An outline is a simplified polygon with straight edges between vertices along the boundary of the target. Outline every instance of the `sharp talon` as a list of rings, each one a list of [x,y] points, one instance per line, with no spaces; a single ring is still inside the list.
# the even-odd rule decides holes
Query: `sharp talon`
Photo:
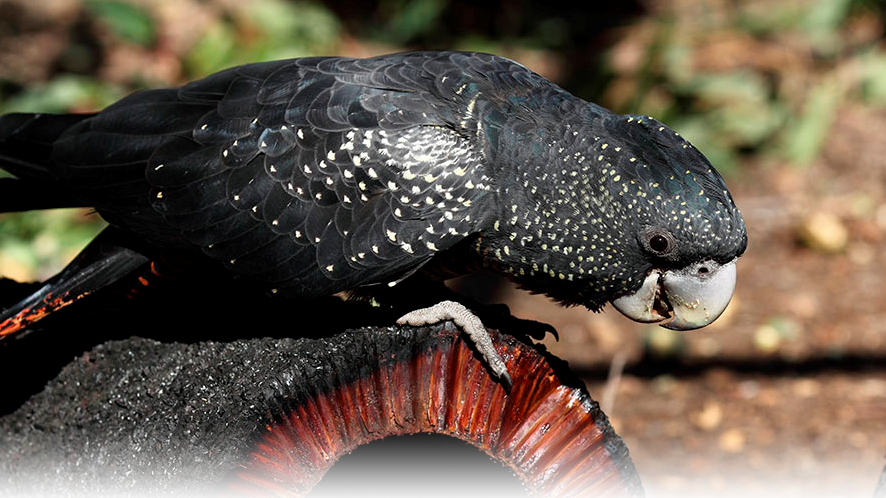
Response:
[[[507,371],[505,371],[500,375],[499,379],[503,385],[504,389],[505,389],[506,393],[510,394],[513,386],[513,382],[511,377]]]

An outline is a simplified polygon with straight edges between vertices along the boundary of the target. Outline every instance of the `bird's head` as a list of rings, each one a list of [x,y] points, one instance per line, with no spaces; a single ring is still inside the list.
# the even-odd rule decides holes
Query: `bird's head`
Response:
[[[743,219],[723,180],[704,155],[672,129],[647,116],[614,116],[608,128],[625,143],[621,150],[611,152],[607,160],[610,164],[607,190],[632,221],[626,235],[624,256],[632,272],[624,281],[625,286],[611,301],[615,308],[631,319],[642,322],[661,322],[665,328],[685,330],[706,326],[720,316],[731,300],[736,280],[736,260],[747,248],[747,234]],[[613,181],[613,171],[624,176],[620,182]]]
[[[670,128],[647,116],[620,116],[589,103],[587,120],[582,125],[568,124],[543,144],[543,161],[526,160],[516,166],[517,178],[507,189],[502,221],[496,224],[491,247],[505,272],[524,288],[547,295],[566,304],[583,305],[596,311],[608,302],[626,316],[639,322],[659,322],[667,328],[684,330],[702,327],[714,321],[725,309],[732,296],[736,277],[736,260],[744,251],[748,241],[744,222],[721,176],[698,150]]]

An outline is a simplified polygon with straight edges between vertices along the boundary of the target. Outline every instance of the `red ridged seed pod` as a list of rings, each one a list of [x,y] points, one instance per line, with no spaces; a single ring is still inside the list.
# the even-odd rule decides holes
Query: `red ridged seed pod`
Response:
[[[511,337],[492,333],[496,346],[515,382],[510,395],[493,379],[457,331],[448,326],[398,330],[376,335],[341,334],[332,339],[326,353],[320,353],[271,385],[275,401],[267,423],[257,436],[248,460],[230,481],[231,490],[251,496],[302,496],[310,492],[336,460],[361,445],[389,436],[418,433],[435,433],[449,435],[473,444],[512,469],[534,496],[555,497],[643,496],[642,487],[623,441],[613,431],[605,415],[562,361],[549,355],[539,346],[532,347]]]

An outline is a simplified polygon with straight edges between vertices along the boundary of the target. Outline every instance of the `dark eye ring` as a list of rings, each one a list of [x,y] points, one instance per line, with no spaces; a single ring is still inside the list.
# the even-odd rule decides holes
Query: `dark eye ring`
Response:
[[[672,235],[666,231],[656,230],[650,230],[645,236],[646,245],[648,246],[649,250],[657,255],[667,255],[673,251],[675,247],[675,242]]]

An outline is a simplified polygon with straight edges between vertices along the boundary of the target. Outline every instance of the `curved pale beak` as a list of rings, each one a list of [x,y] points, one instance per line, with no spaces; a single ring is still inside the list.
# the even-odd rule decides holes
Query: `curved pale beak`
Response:
[[[660,323],[663,327],[676,330],[689,330],[706,326],[718,318],[726,308],[732,297],[736,280],[736,266],[734,261],[721,265],[711,261],[696,263],[680,270],[672,270],[662,273],[658,270],[653,270],[646,278],[640,289],[633,294],[624,296],[612,301],[615,308],[632,320],[647,323]]]

